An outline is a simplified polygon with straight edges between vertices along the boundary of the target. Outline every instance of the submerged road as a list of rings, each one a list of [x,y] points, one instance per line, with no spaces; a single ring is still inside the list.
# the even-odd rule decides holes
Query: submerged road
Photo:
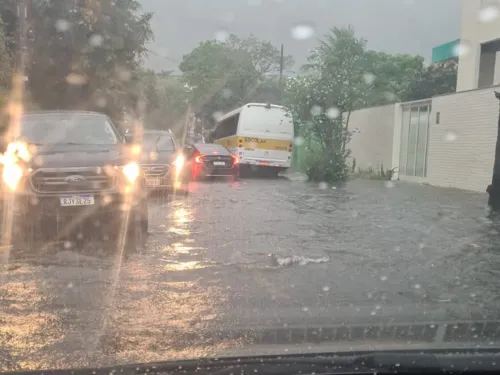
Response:
[[[244,337],[221,334],[234,329],[255,329],[310,325],[416,322],[499,319],[500,276],[499,225],[490,219],[485,209],[486,195],[412,184],[357,180],[335,187],[282,178],[273,180],[250,179],[232,183],[214,181],[191,184],[191,195],[168,202],[151,198],[150,213],[150,234],[144,251],[124,255],[98,244],[91,244],[82,250],[65,249],[47,252],[35,259],[6,260],[0,273],[0,369],[32,369],[99,365],[209,356],[248,344]]]

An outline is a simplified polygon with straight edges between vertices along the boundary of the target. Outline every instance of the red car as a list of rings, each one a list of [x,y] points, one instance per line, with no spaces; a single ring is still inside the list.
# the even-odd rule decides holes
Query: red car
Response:
[[[190,173],[191,180],[195,180],[207,177],[232,177],[235,179],[239,178],[239,174],[240,170],[239,165],[239,160],[237,156],[232,154],[229,150],[222,146],[217,144],[208,144],[200,143],[184,147],[185,163],[185,169],[186,173]]]

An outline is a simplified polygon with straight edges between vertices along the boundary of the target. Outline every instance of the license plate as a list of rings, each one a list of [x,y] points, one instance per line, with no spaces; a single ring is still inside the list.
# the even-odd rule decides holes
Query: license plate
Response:
[[[61,206],[65,207],[70,206],[81,206],[94,205],[95,201],[94,200],[94,196],[92,195],[68,195],[66,196],[61,196],[60,198],[60,202]]]
[[[213,165],[218,166],[225,166],[225,162],[221,161],[215,161],[214,160]]]
[[[146,178],[146,186],[160,186],[161,184],[161,179],[157,178]]]

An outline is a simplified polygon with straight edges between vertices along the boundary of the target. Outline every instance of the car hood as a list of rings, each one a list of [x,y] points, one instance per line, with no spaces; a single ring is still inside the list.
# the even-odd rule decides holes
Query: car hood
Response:
[[[108,145],[104,146],[100,145],[52,145],[46,146],[38,147],[31,160],[31,167],[36,168],[54,168],[100,166],[113,165],[122,165],[127,163],[128,159],[126,153],[125,145]]]

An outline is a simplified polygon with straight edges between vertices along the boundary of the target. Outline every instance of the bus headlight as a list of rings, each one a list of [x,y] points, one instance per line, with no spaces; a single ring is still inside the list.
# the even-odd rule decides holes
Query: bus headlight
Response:
[[[10,190],[15,191],[24,173],[22,167],[15,163],[9,163],[4,165],[2,175],[2,179],[5,184]]]
[[[130,163],[122,167],[122,171],[125,176],[130,183],[134,183],[138,177],[140,173],[140,168],[137,163],[133,162],[130,162]]]

